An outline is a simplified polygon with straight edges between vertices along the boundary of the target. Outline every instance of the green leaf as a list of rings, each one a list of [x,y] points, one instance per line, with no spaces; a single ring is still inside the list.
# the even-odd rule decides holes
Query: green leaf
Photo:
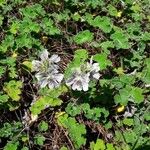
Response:
[[[69,13],[71,12],[68,10],[64,10],[63,12],[58,14],[59,13],[54,13],[52,14],[56,21],[56,22],[65,21],[69,20],[70,18]]]
[[[94,60],[99,63],[100,69],[102,70],[107,68],[107,66],[112,66],[112,62],[106,57],[108,57],[106,53],[100,53],[102,54],[98,54],[94,55],[93,61]]]
[[[51,35],[60,34],[61,33],[59,29],[60,28],[57,28],[54,24],[53,20],[52,20],[49,18],[45,18],[47,17],[43,18],[41,23],[40,26],[41,26],[43,30],[46,35]]]
[[[29,150],[29,148],[28,147],[24,147],[20,150]]]
[[[149,32],[145,32],[144,34],[143,32],[142,39],[144,41],[150,41],[150,33]]]
[[[81,17],[82,21],[85,21],[91,25],[93,24],[93,15],[91,13],[87,13],[87,11],[83,17],[82,15],[82,19]]]
[[[11,123],[7,123],[9,122],[2,123],[4,124],[1,126],[4,126],[0,128],[0,138],[7,138],[7,140],[10,136],[10,138],[19,133],[22,129],[22,123],[18,122],[13,121],[15,122]]]
[[[106,147],[104,141],[101,139],[97,139],[96,143],[92,142],[90,144],[90,150],[105,150]]]
[[[22,84],[22,82],[20,81],[12,80],[6,83],[5,84],[3,90],[4,88],[4,90],[13,101],[19,101],[21,92]]]
[[[17,46],[17,48],[28,47],[28,48],[32,48],[32,41],[33,43],[32,38],[30,35],[24,34],[20,34],[16,39],[15,41]]]
[[[150,121],[150,110],[148,110],[144,115],[144,119],[147,121]]]
[[[47,123],[44,121],[42,121],[42,123],[41,121],[38,127],[38,128],[40,132],[44,132],[48,130],[48,123]]]
[[[16,34],[20,26],[19,27],[19,22],[16,21],[15,23],[14,21],[10,27],[10,30],[9,30],[12,34]]]
[[[4,66],[0,66],[0,79],[1,77],[5,72],[5,67]]]
[[[14,78],[18,77],[17,76],[16,65],[16,58],[12,57],[8,57],[5,59],[1,59],[1,63],[6,66],[8,67],[9,73],[9,77]]]
[[[98,27],[105,33],[110,33],[110,32],[112,29],[112,23],[110,18],[108,17],[104,17],[106,16],[102,17],[98,16],[94,19],[93,24],[94,27]]]
[[[8,95],[4,94],[5,95],[0,95],[0,104],[6,103],[8,101],[9,97]]]
[[[128,126],[132,126],[134,123],[133,119],[131,118],[126,118],[123,120],[123,124],[124,124]]]
[[[14,44],[14,36],[12,35],[8,35],[8,33],[5,37],[5,38],[2,42],[0,46],[0,52],[4,53],[9,49],[7,48],[12,48]]]
[[[27,70],[31,71],[32,69],[32,62],[27,60],[26,60],[22,62],[23,68],[24,66]]]
[[[107,129],[111,129],[113,125],[111,121],[107,122],[109,123],[105,123],[105,128]]]
[[[93,7],[91,8],[96,9],[97,7],[100,8],[98,7],[103,7],[104,5],[105,4],[103,0],[85,0],[85,2],[88,7]]]
[[[44,88],[39,91],[40,95],[44,96],[48,96],[52,98],[57,98],[62,94],[66,93],[68,90],[69,89],[65,86],[61,86],[55,89],[52,89]]]
[[[0,28],[3,23],[3,20],[4,18],[1,14],[0,17]]]
[[[124,34],[122,31],[116,30],[115,33],[112,34],[110,38],[113,40],[114,44],[117,49],[127,49],[131,47],[130,43],[129,42],[128,35]]]
[[[0,0],[0,6],[2,7],[6,4],[6,0]]]
[[[45,109],[46,108],[52,106],[50,107],[60,106],[62,104],[62,100],[61,100],[57,98],[53,98],[49,96],[44,96],[42,97],[41,97],[38,99],[36,101],[31,107],[30,109],[33,115],[37,115],[41,113],[41,111]]]
[[[139,103],[143,102],[144,98],[144,95],[142,95],[143,91],[143,89],[136,87],[130,86],[126,86],[126,87],[120,90],[119,89],[119,94],[116,94],[114,98],[115,99],[115,103],[118,103],[116,104],[120,103],[122,105],[127,105],[128,101],[131,101],[139,104]]]
[[[68,114],[75,117],[75,116],[80,114],[83,113],[86,118],[96,121],[99,121],[99,119],[102,119],[99,117],[103,116],[102,118],[107,118],[109,114],[109,113],[105,108],[101,108],[97,107],[90,108],[90,105],[88,103],[84,103],[79,105],[75,105],[74,103],[69,103],[66,108],[65,110],[67,113]]]
[[[65,109],[66,112],[70,115],[74,117],[75,116],[81,113],[81,107],[79,106],[74,105],[76,104],[69,103]]]
[[[108,54],[110,54],[110,50],[109,52],[108,48],[114,48],[114,44],[113,41],[105,41],[104,43],[103,41],[100,45],[105,53]]]
[[[38,33],[40,30],[40,25],[37,23],[33,21],[29,18],[22,18],[24,19],[20,22],[19,29],[20,35],[22,35],[27,34],[25,35],[29,34],[30,36],[31,32],[35,32]]]
[[[115,16],[116,17],[118,13],[117,9],[112,5],[110,3],[108,6],[108,11],[111,16]]]
[[[150,58],[145,59],[145,63],[144,61],[145,66],[142,71],[141,76],[142,81],[146,83],[146,84],[150,84]]]
[[[143,91],[144,90],[138,87],[134,87],[133,89],[132,87],[132,94],[131,92],[133,99],[134,97],[134,101],[139,104],[139,103],[143,102],[144,98]]]
[[[74,58],[76,61],[77,59],[80,60],[82,62],[84,62],[88,57],[88,51],[85,49],[79,49],[75,51]]]
[[[134,131],[130,130],[126,131],[124,131],[123,134],[126,142],[129,143],[135,143],[135,142],[137,139],[137,135]]]
[[[78,44],[83,44],[84,43],[91,42],[93,40],[94,36],[95,35],[88,30],[85,30],[78,33],[78,34],[73,37],[74,41]]]
[[[80,14],[76,12],[77,13],[72,14],[71,17],[74,21],[79,21],[80,17],[81,18]]]
[[[58,98],[60,95],[68,91],[67,87],[63,86],[60,86],[59,88],[51,90],[51,89],[44,88],[40,90],[40,94],[42,95],[44,95],[39,98],[39,100],[38,98],[35,102],[31,107],[30,109],[33,115],[37,115],[41,113],[41,111],[48,107],[52,107],[59,106],[62,104],[62,100]]]
[[[59,125],[63,126],[65,128],[68,130],[69,135],[74,143],[74,144],[76,148],[77,149],[79,149],[83,144],[84,146],[86,142],[86,138],[84,136],[86,133],[85,125],[84,124],[80,124],[76,122],[75,118],[69,117],[65,114],[66,115],[59,116],[57,120]]]
[[[106,144],[107,150],[116,150],[114,146],[112,145],[114,144],[108,143]]]
[[[45,11],[43,7],[41,7],[43,6],[39,4],[35,4],[33,5],[28,5],[24,8],[20,9],[20,13],[24,15],[23,16],[27,17],[25,18],[30,18],[35,19],[39,16],[44,16],[45,15]]]
[[[68,148],[64,146],[63,146],[59,149],[62,150],[68,150]]]
[[[34,142],[37,146],[38,145],[42,146],[43,145],[45,141],[45,137],[42,135],[39,134],[34,137]]]
[[[19,145],[19,142],[8,142],[4,148],[4,150],[17,150]]]

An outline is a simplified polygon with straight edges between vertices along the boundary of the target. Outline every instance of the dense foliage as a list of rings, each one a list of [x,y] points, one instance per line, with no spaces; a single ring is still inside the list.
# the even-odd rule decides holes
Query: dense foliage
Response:
[[[23,150],[38,149],[61,150],[150,150],[150,42],[150,1],[146,0],[68,0],[32,0],[28,1],[22,0],[0,0],[0,115],[0,149],[9,150]]]

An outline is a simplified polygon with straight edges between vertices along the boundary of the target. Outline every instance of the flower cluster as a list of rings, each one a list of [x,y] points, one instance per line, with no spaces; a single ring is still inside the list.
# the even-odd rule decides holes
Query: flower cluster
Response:
[[[48,85],[49,88],[52,89],[58,87],[63,79],[64,75],[60,73],[59,72],[59,66],[56,64],[60,61],[60,57],[57,55],[52,55],[49,59],[49,54],[47,50],[44,50],[40,55],[40,59],[42,60],[38,61],[39,60],[33,60],[32,63],[33,67],[33,71],[35,71],[38,73],[35,75],[36,79],[37,77],[38,83],[40,86],[42,88]]]
[[[75,68],[72,72],[72,74],[70,78],[66,81],[66,84],[67,86],[71,86],[73,90],[75,90],[82,91],[80,90],[87,91],[88,89],[90,80],[95,79],[97,79],[98,80],[100,76],[99,71],[100,70],[99,65],[98,63],[93,63],[92,56],[89,63],[88,61],[87,63],[82,65],[78,68]]]
[[[49,88],[52,89],[58,87],[61,83],[64,77],[64,75],[60,73],[59,72],[59,67],[57,63],[60,62],[60,57],[57,55],[52,55],[49,59],[48,55],[49,55],[47,50],[45,50],[41,53],[40,58],[41,59],[40,61],[36,60],[33,60],[32,63],[33,67],[33,71],[35,71],[38,73],[34,76],[36,77],[41,88],[42,88],[48,85]],[[66,85],[70,87],[74,90],[78,90],[79,91],[84,90],[82,91],[87,91],[89,87],[89,84],[90,80],[95,79],[99,80],[98,79],[100,78],[99,69],[100,71],[99,65],[98,63],[94,63],[91,56],[90,62],[83,64],[77,68],[73,68],[70,77],[65,81]]]

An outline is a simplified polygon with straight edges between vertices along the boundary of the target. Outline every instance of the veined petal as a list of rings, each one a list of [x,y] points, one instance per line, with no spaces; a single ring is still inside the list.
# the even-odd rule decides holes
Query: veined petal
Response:
[[[58,73],[59,71],[58,72],[59,66],[55,64],[52,64],[50,61],[49,63],[49,67],[48,70],[53,72]]]
[[[82,86],[78,85],[77,84],[77,89],[78,91],[82,91]]]
[[[47,75],[54,75],[59,73],[59,72],[56,68],[52,68],[54,67],[52,66],[48,68],[46,72],[49,74]]]
[[[54,82],[54,88],[56,88],[60,86],[60,82],[58,83],[59,82]]]
[[[47,59],[48,59],[48,55],[49,55],[48,51],[45,49],[40,55],[41,60],[44,61]]]
[[[51,56],[49,60],[52,62],[57,63],[60,61],[60,57],[59,56],[54,54],[54,55]]]
[[[81,91],[82,89],[82,85],[80,81],[77,81],[73,83],[72,88],[74,90],[76,90]]]
[[[42,73],[39,73],[35,74],[35,77],[38,79],[36,80],[40,80],[43,76]]]
[[[100,77],[100,74],[99,73],[95,73],[94,75],[93,73],[93,78],[97,79],[97,81]]]
[[[74,76],[72,77],[67,80],[66,79],[66,84],[67,86],[71,86],[75,81],[75,77]]]
[[[92,70],[96,72],[98,72],[100,70],[99,65],[98,63],[94,63],[92,66]]]
[[[33,60],[32,63],[32,67],[33,65],[32,70],[35,71],[39,71],[40,70],[41,62],[37,60]]]
[[[51,80],[48,84],[48,86],[51,90],[52,89],[54,88],[54,84]]]
[[[84,80],[82,83],[83,87],[83,91],[88,91],[88,86],[89,86],[88,82],[84,82]]]
[[[63,79],[64,75],[62,74],[57,74],[56,73],[55,78],[58,82],[61,82]]]
[[[41,88],[44,88],[48,83],[49,82],[45,79],[41,80],[40,80],[39,84]]]
[[[72,89],[75,90],[77,89],[77,86],[75,81],[72,85]]]
[[[89,76],[90,78],[90,73],[89,73],[82,75],[82,80],[86,82],[89,82],[90,80]]]

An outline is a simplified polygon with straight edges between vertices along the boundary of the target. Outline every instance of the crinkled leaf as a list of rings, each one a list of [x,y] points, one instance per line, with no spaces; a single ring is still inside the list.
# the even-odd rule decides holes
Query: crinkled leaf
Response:
[[[128,35],[124,34],[122,31],[116,30],[118,31],[114,31],[116,32],[112,34],[110,38],[113,40],[114,44],[117,49],[127,49],[131,47],[131,44],[130,46]]]
[[[4,88],[4,90],[13,101],[19,101],[21,92],[22,84],[22,82],[20,81],[12,80],[6,83],[5,84],[3,90]]]
[[[132,126],[134,123],[132,118],[126,118],[123,120],[123,124],[127,125],[128,126]]]
[[[85,30],[78,33],[78,34],[73,37],[74,41],[78,44],[83,44],[84,43],[91,42],[93,40],[94,36],[94,34],[88,30]]]
[[[98,16],[94,19],[93,24],[94,27],[99,27],[103,32],[108,33],[112,30],[112,23],[110,18],[108,17],[104,17],[106,16],[102,17]]]
[[[106,147],[104,141],[101,139],[97,139],[96,143],[92,142],[90,144],[90,149],[93,150],[105,150]]]
[[[97,62],[98,62],[101,70],[105,69],[108,67],[106,66],[111,66],[112,64],[112,62],[106,57],[108,57],[106,53],[100,53],[102,54],[98,54],[94,55],[94,58],[93,59]]]

